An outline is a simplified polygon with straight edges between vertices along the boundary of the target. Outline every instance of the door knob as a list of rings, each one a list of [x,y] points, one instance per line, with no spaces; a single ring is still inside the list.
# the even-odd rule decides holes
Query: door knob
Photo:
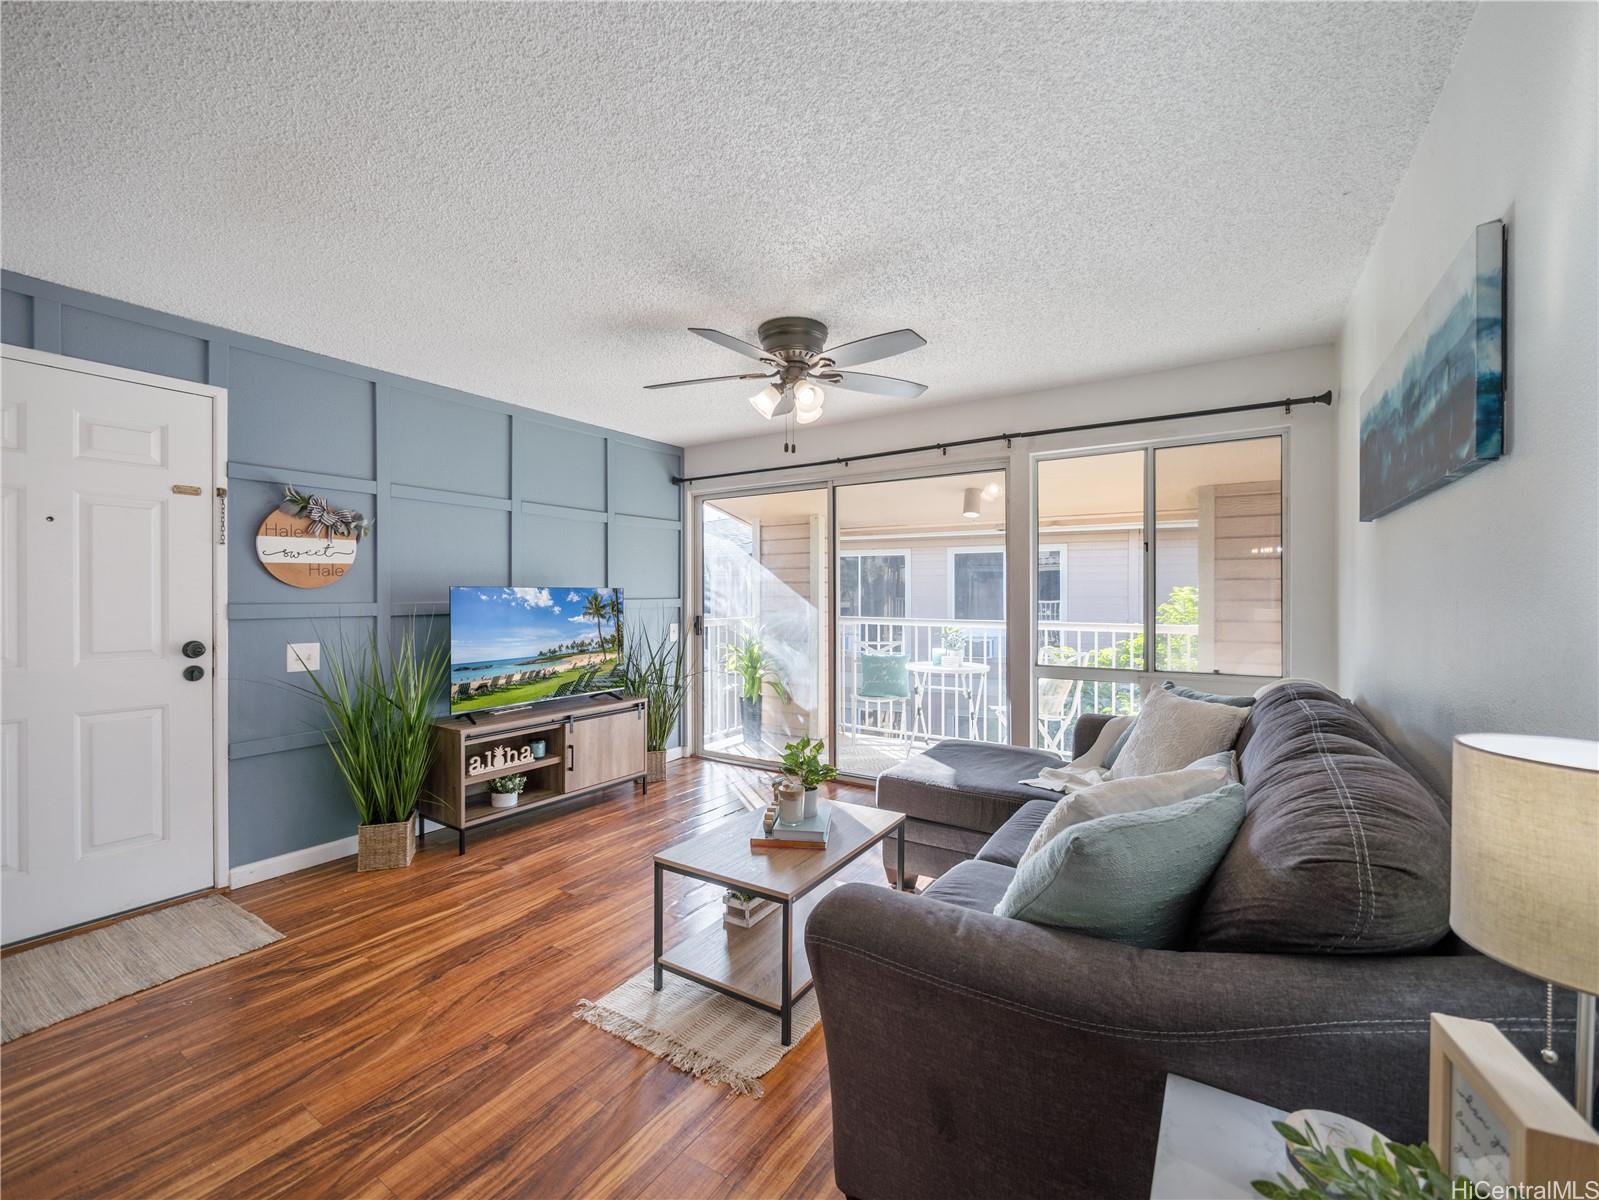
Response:
[[[196,640],[191,640],[184,643],[181,649],[182,656],[192,659],[202,657],[206,652],[206,647],[203,642]]]
[[[204,668],[196,665],[191,665],[183,670],[182,674],[184,679],[191,682],[195,682],[201,680],[205,674]]]

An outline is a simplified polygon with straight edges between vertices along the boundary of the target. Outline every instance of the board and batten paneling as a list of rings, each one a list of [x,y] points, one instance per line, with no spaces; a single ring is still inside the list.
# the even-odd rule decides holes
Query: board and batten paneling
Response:
[[[624,587],[630,631],[658,638],[681,619],[681,503],[681,449],[376,370],[6,271],[0,279],[0,334],[7,343],[225,387],[229,393],[230,859],[234,867],[347,837],[356,819],[322,738],[320,712],[298,689],[307,679],[286,670],[288,642],[321,641],[325,659],[341,645],[360,645],[374,629],[386,640],[413,617],[423,640],[444,636],[449,583]],[[273,580],[254,558],[254,534],[261,519],[280,500],[285,483],[315,492],[378,521],[348,576],[325,588],[301,591]]]

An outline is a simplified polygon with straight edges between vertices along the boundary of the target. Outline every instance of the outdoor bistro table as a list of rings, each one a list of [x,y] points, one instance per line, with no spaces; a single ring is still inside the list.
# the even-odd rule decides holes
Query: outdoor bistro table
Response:
[[[917,701],[914,731],[930,737],[927,712],[929,694],[933,691],[964,698],[967,706],[967,736],[982,737],[974,732],[977,715],[986,711],[986,695],[989,667],[986,663],[966,661],[956,664],[936,664],[930,661],[916,661],[909,664],[908,669],[917,682]],[[959,731],[957,711],[956,736]]]

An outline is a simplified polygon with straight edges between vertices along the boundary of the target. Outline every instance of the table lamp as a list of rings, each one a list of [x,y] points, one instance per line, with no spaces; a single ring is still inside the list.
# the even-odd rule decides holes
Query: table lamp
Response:
[[[1578,991],[1575,1086],[1578,1111],[1593,1123],[1595,993],[1599,993],[1599,741],[1501,734],[1472,734],[1456,737],[1453,750],[1451,926],[1463,940],[1486,955],[1544,981]]]

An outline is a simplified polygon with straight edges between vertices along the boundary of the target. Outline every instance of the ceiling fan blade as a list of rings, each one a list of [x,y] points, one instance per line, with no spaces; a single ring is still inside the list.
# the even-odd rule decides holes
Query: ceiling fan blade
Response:
[[[927,385],[897,378],[859,372],[830,370],[818,377],[836,386],[851,390],[879,395],[903,398],[915,398],[927,391]]]
[[[861,339],[824,351],[823,356],[838,367],[847,367],[885,358],[918,348],[926,344],[926,340],[914,331],[906,328]]]
[[[650,390],[700,384],[712,382],[738,380],[770,380],[776,376],[759,372],[700,378],[645,385],[646,390]]]
[[[728,334],[712,329],[691,327],[689,331],[725,348],[759,361],[767,361],[773,357],[758,347]]]

